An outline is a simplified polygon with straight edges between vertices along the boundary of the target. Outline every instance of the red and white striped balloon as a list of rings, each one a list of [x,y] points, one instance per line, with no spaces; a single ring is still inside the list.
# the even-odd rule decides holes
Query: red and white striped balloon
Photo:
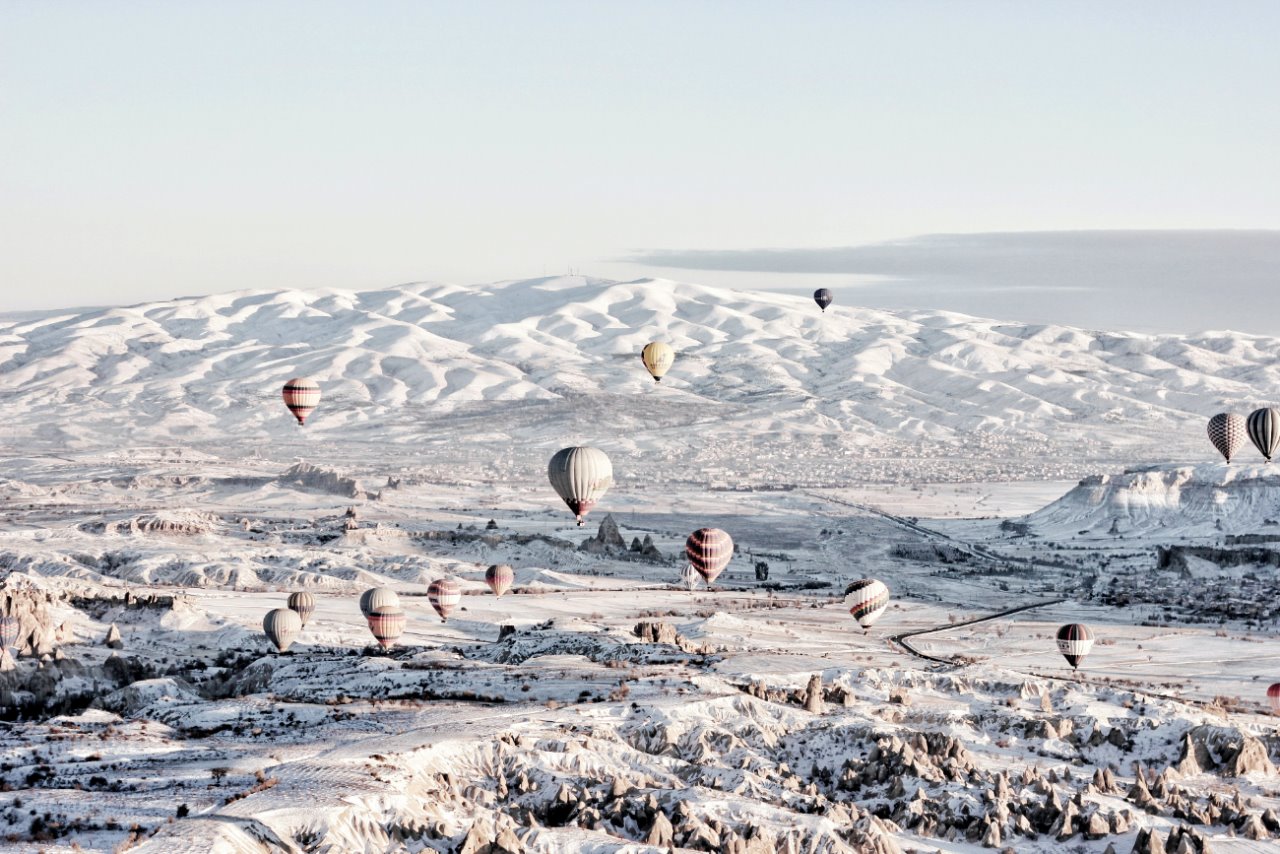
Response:
[[[702,528],[690,535],[686,543],[686,554],[690,563],[703,578],[709,586],[727,566],[733,556],[733,541],[729,534],[722,530],[714,528]]]
[[[375,608],[368,617],[368,625],[374,637],[384,649],[389,649],[403,633],[405,628],[407,619],[404,611],[397,607],[386,606]]]
[[[448,617],[461,601],[461,591],[457,583],[450,579],[439,579],[432,582],[428,588],[428,598],[432,606],[441,617],[443,622],[447,622]]]
[[[491,565],[486,571],[485,580],[488,585],[496,596],[500,597],[509,590],[514,581],[514,569],[509,565],[505,564]]]
[[[296,377],[288,381],[284,386],[282,392],[284,403],[295,417],[300,425],[304,425],[307,418],[319,403],[321,396],[320,386],[316,381],[305,377]]]

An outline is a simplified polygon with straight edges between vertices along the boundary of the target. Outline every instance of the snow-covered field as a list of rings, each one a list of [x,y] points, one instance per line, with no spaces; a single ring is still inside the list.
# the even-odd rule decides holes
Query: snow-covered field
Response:
[[[1280,374],[1280,341],[1244,335],[1154,336],[1014,324],[936,312],[893,313],[835,306],[822,316],[807,299],[656,281],[617,283],[573,277],[465,288],[417,285],[371,292],[248,292],[122,308],[0,316],[0,604],[23,625],[15,666],[0,673],[0,839],[7,850],[266,851],[752,852],[1153,850],[1153,830],[1176,851],[1268,851],[1280,833],[1280,746],[1264,691],[1280,674],[1275,644],[1280,483],[1262,463],[1215,463],[1202,423],[1220,410],[1249,411]],[[560,447],[581,442],[611,455],[617,482],[581,530],[546,482],[545,461]],[[740,550],[712,590],[680,587],[684,538],[703,525],[728,530]],[[409,620],[389,653],[374,646],[356,599],[372,585],[396,588]],[[312,591],[318,609],[289,653],[276,654],[262,635],[262,617],[295,590]],[[895,599],[867,634],[840,605],[845,583],[868,575],[885,581]],[[302,430],[278,400],[283,380],[305,373],[322,382],[325,399]],[[1058,625],[1087,622],[1099,639],[1079,673],[1071,673],[1053,645]],[[669,340],[680,355],[660,387],[643,372],[637,353],[649,339]],[[452,576],[465,595],[447,624],[429,606],[427,585]],[[515,567],[514,591],[495,598],[482,579],[493,562]],[[622,540],[582,548],[609,515]]]

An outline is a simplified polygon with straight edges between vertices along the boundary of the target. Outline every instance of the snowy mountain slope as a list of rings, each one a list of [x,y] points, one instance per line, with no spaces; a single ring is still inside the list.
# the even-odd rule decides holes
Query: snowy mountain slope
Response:
[[[776,452],[809,457],[953,456],[1073,462],[1210,458],[1202,421],[1224,407],[1246,412],[1280,381],[1280,340],[1230,333],[1185,337],[1103,332],[983,320],[946,312],[890,312],[835,306],[822,316],[808,299],[655,280],[620,282],[562,276],[467,288],[445,285],[411,285],[372,291],[250,291],[116,308],[0,316],[0,399],[14,446],[76,450],[120,443],[337,443],[369,441],[451,449],[458,439],[502,449],[514,440],[616,442],[617,449],[684,459],[710,445],[722,449],[713,463],[729,468],[771,442]],[[281,384],[298,373],[320,380],[325,396],[303,438],[278,400]],[[675,368],[656,388],[637,358],[643,344],[666,339],[678,352]],[[1001,476],[998,461],[987,474]]]
[[[1085,534],[1092,536],[1144,536],[1156,539],[1220,538],[1225,534],[1280,533],[1280,470],[1268,464],[1249,465],[1216,463],[1194,466],[1168,465],[1130,470],[1121,474],[1090,476],[1061,498],[1024,519],[1038,535],[1057,537]]]

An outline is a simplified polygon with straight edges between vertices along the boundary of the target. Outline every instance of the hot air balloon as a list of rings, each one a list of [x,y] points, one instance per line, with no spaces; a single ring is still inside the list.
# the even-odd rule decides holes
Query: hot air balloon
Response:
[[[320,384],[309,378],[303,377],[297,377],[289,380],[284,386],[282,393],[285,404],[295,417],[300,425],[304,425],[306,419],[319,403],[321,396]]]
[[[391,589],[386,587],[369,588],[360,597],[360,607],[363,614],[367,619],[376,608],[383,607],[400,608],[399,596]]]
[[[286,652],[300,633],[303,625],[300,616],[294,611],[287,608],[278,608],[268,612],[263,621],[263,629],[268,638],[281,654]]]
[[[890,594],[886,584],[876,579],[866,578],[851,582],[846,588],[844,604],[865,632],[876,622],[886,609],[890,599]]]
[[[315,610],[315,600],[312,594],[304,591],[299,591],[291,594],[287,601],[288,608],[296,612],[299,616],[304,627],[307,623]]]
[[[593,447],[570,447],[558,451],[552,458],[548,467],[548,476],[553,487],[575,515],[579,527],[584,526],[583,518],[604,495],[613,483],[611,462],[605,453]]]
[[[389,649],[403,633],[406,625],[406,616],[403,610],[396,606],[381,606],[374,609],[368,616],[368,625],[374,637],[384,649]]]
[[[1240,415],[1233,413],[1220,413],[1213,416],[1208,423],[1208,435],[1215,448],[1222,454],[1228,463],[1242,444],[1247,432],[1245,419]]]
[[[681,581],[688,590],[692,591],[695,587],[701,577],[692,564],[686,564],[681,573]]]
[[[1078,668],[1079,664],[1089,653],[1094,642],[1093,636],[1088,627],[1082,624],[1069,624],[1061,627],[1057,634],[1057,646],[1059,651],[1073,668]]]
[[[825,288],[820,288],[814,292],[813,298],[825,314],[825,309],[833,302],[834,296],[830,290]]]
[[[1280,410],[1273,408],[1261,408],[1254,411],[1248,416],[1246,424],[1248,436],[1264,457],[1270,463],[1274,454],[1280,446]]]
[[[660,342],[651,342],[644,347],[641,354],[643,363],[656,382],[660,382],[672,365],[675,357],[675,351],[667,344]]]
[[[509,590],[514,581],[514,570],[509,564],[492,565],[486,570],[485,579],[486,583],[496,596],[500,597]]]
[[[18,619],[10,616],[0,616],[0,649],[4,649],[16,646],[20,629],[20,625]]]
[[[428,586],[428,598],[432,606],[441,617],[442,622],[447,622],[448,617],[460,602],[461,598],[461,591],[456,582],[450,579],[437,579]]]
[[[1267,690],[1267,696],[1274,714],[1280,715],[1280,683],[1273,683]]]
[[[733,554],[733,541],[729,534],[722,530],[713,528],[703,528],[691,533],[686,542],[686,555],[690,563],[708,585],[712,584],[729,563]]]

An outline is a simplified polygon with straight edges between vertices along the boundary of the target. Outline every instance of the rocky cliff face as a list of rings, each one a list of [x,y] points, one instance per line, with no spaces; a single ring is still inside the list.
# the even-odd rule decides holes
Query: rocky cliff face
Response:
[[[15,647],[20,655],[37,655],[52,654],[56,645],[56,627],[53,622],[50,610],[55,601],[64,598],[63,594],[51,590],[42,586],[31,577],[22,573],[10,573],[0,581],[0,612],[19,621],[19,633]]]
[[[1236,464],[1168,465],[1132,469],[1116,475],[1089,476],[1059,500],[1020,520],[1040,535],[1063,537],[1082,534],[1105,537],[1143,535],[1172,540],[1188,536],[1251,534],[1273,530],[1280,537],[1280,470],[1271,465]]]
[[[283,473],[277,480],[281,485],[338,495],[355,499],[367,499],[376,500],[380,494],[367,492],[356,479],[343,476],[335,471],[315,466],[304,461],[296,464]]]

